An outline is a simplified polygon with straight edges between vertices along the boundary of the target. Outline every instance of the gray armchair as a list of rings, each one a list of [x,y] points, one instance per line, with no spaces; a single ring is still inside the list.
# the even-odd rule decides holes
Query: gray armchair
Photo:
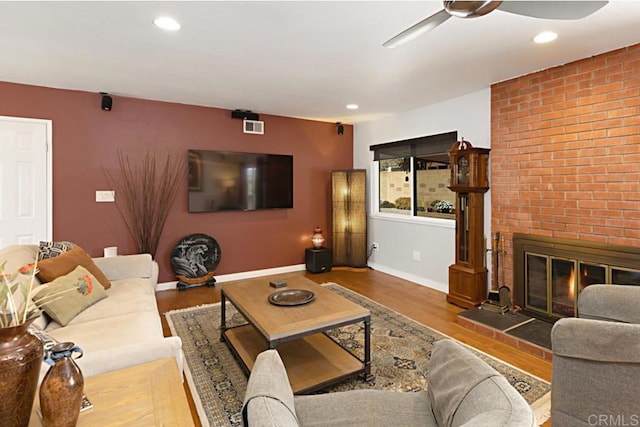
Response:
[[[403,392],[368,390],[361,390],[301,396],[293,396],[285,368],[276,350],[268,350],[258,356],[248,382],[243,408],[243,419],[245,426],[256,427],[337,426],[361,426],[366,427],[387,426],[449,426],[488,427],[492,426],[531,427],[536,425],[533,410],[503,376],[459,344],[451,340],[443,340],[436,343],[431,358],[429,377],[429,389],[425,392]]]
[[[557,321],[552,330],[551,336],[553,353],[551,406],[551,418],[554,426],[640,425],[640,286],[604,285],[591,285],[581,292],[578,299],[578,318],[567,318]]]

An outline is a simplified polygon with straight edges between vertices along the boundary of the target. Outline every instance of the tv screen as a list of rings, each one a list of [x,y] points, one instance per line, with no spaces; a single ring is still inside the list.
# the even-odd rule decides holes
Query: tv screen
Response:
[[[293,208],[293,156],[287,155],[199,150],[188,150],[189,170],[189,192],[188,203],[190,212],[247,211],[265,209]]]

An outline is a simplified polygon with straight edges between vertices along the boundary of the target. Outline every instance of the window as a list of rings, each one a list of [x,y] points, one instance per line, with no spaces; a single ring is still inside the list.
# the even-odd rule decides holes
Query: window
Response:
[[[378,168],[378,212],[405,216],[432,217],[454,219],[455,194],[448,189],[450,173],[448,150],[457,140],[457,131],[449,133],[371,146]]]
[[[413,183],[411,170],[410,166],[411,158],[400,158],[398,159],[388,159],[379,161],[379,208],[380,212],[394,213],[404,215],[412,215],[412,199]]]
[[[455,203],[455,193],[448,189],[450,181],[450,165],[446,163],[435,162],[419,158],[415,158],[416,166],[416,192],[417,214],[419,216],[441,217],[442,218],[455,219],[454,211]]]

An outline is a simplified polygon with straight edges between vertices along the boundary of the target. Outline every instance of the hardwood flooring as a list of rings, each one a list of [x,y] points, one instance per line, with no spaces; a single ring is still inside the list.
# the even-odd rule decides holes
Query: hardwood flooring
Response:
[[[358,270],[334,268],[331,272],[316,274],[305,272],[298,273],[318,283],[334,282],[361,294],[398,312],[457,340],[467,344],[547,381],[551,381],[551,363],[533,355],[482,335],[456,324],[456,315],[464,309],[446,302],[446,294],[384,273],[368,269]],[[182,291],[174,290],[164,291],[157,294],[158,308],[161,314],[171,310],[218,302],[220,301],[219,285],[214,288],[200,287]],[[185,388],[190,404],[195,424],[199,425],[192,399],[185,380]],[[161,316],[165,336],[171,336],[165,317]],[[551,426],[550,421],[544,426]]]

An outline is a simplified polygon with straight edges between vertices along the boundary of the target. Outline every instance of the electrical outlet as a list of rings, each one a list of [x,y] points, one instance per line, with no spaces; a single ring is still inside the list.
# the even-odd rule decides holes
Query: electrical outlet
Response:
[[[379,244],[377,242],[373,242],[372,245],[371,244],[373,250],[378,250],[379,248]]]
[[[416,261],[420,261],[421,259],[421,253],[418,251],[414,250],[413,253],[413,260]]]

